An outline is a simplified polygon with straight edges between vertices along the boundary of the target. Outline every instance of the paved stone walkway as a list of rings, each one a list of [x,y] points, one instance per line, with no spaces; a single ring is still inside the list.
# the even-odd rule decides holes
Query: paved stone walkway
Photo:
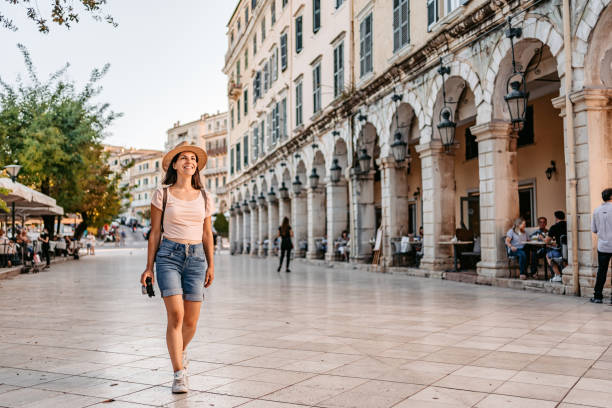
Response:
[[[292,274],[278,274],[272,261],[218,254],[215,284],[208,291],[198,331],[189,349],[192,393],[175,396],[170,393],[171,368],[165,346],[165,312],[159,296],[151,299],[141,295],[138,279],[144,265],[144,249],[99,249],[96,256],[55,266],[49,271],[0,281],[0,407],[141,407],[145,406],[278,408],[301,407],[483,407],[612,407],[612,306],[590,304],[584,299],[539,294],[435,280],[295,265]]]

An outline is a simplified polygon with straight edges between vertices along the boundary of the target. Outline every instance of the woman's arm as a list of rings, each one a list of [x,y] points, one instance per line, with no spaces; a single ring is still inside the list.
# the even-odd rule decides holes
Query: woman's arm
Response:
[[[158,249],[161,235],[161,219],[162,211],[154,205],[151,205],[151,228],[149,233],[147,257],[147,262],[145,270],[141,277],[141,281],[142,285],[145,285],[146,277],[150,277],[154,283],[154,275],[153,271],[156,253]]]
[[[211,285],[214,279],[214,242],[212,230],[212,226],[211,217],[207,216],[204,221],[203,234],[202,239],[203,247],[207,261],[207,268],[204,287],[207,288]]]

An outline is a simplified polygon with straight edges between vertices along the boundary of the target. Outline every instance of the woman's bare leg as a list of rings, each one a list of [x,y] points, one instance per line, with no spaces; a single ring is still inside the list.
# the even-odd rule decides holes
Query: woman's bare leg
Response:
[[[184,314],[182,330],[182,336],[183,346],[182,350],[186,350],[187,346],[194,336],[196,331],[197,323],[199,319],[202,301],[192,301],[184,300]]]
[[[174,371],[182,370],[183,335],[182,335],[184,312],[184,308],[182,295],[172,295],[163,298],[166,307],[168,324],[167,323],[166,340],[168,349]]]

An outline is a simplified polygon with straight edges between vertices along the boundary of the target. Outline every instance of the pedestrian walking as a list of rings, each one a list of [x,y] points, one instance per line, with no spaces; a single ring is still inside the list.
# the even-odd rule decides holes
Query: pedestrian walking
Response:
[[[47,228],[44,228],[42,233],[39,235],[38,239],[41,243],[42,253],[42,255],[46,262],[45,269],[49,268],[50,266],[50,253],[49,234]]]
[[[205,166],[208,154],[202,149],[184,142],[165,155],[162,161],[162,167],[166,173],[162,184],[167,187],[157,189],[153,195],[151,205],[151,226],[146,269],[141,276],[141,284],[145,286],[147,277],[155,281],[153,269],[154,265],[157,277],[157,281],[167,312],[166,341],[174,372],[174,378],[172,388],[172,393],[184,393],[188,391],[187,369],[188,361],[186,351],[187,346],[194,336],[204,295],[204,288],[208,288],[214,280],[213,241],[211,214],[215,211],[211,195],[205,191],[199,173]]]
[[[289,267],[290,263],[290,259],[291,251],[293,248],[293,244],[291,239],[293,236],[293,232],[289,223],[288,217],[284,217],[280,227],[279,228],[278,236],[281,240],[281,249],[280,260],[277,272],[280,272],[282,265],[284,257],[286,256],[286,272],[289,273],[290,271]]]
[[[121,246],[124,247],[125,247],[126,235],[125,231],[122,228],[120,234]]]
[[[592,232],[596,234],[598,243],[597,247],[598,253],[598,269],[594,291],[594,296],[589,300],[593,303],[603,303],[603,290],[607,277],[607,273],[612,255],[612,188],[608,188],[602,191],[602,197],[603,203],[599,207],[595,209],[592,218]]]

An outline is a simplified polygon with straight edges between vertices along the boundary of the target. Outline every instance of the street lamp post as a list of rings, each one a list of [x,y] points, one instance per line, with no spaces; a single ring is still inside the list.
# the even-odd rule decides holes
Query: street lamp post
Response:
[[[15,183],[19,172],[21,168],[21,166],[17,164],[11,164],[13,165],[8,165],[4,167],[11,179],[13,183]],[[16,239],[15,220],[15,201],[13,201],[11,205],[12,225],[12,237],[14,241]]]

